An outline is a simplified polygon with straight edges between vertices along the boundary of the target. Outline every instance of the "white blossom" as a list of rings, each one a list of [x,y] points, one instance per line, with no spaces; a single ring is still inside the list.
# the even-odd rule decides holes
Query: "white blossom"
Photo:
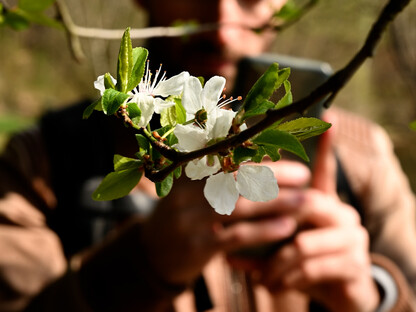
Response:
[[[140,120],[138,123],[138,127],[145,127],[150,121],[154,113],[160,114],[165,109],[176,104],[172,101],[164,100],[171,95],[180,95],[183,89],[184,84],[189,78],[189,73],[185,71],[166,80],[165,71],[160,79],[159,78],[161,67],[157,70],[154,78],[152,80],[152,74],[148,67],[149,67],[149,63],[147,63],[146,71],[139,84],[132,90],[128,93],[129,97],[126,101],[126,103],[136,103],[141,112]],[[100,91],[101,97],[105,91],[104,80],[104,75],[98,77],[93,86]],[[118,82],[110,75],[114,85]]]
[[[218,138],[226,137],[231,127],[233,118],[235,117],[235,112],[221,108],[221,103],[219,103],[225,84],[225,78],[218,76],[214,76],[206,82],[204,88],[196,77],[190,77],[184,84],[182,99],[182,104],[186,111],[187,120],[189,120],[188,124],[182,125],[178,124],[173,132],[178,139],[178,143],[175,147],[182,151],[187,152],[202,148],[211,140]],[[201,120],[201,114],[203,117]]]
[[[263,202],[276,198],[279,190],[277,182],[272,170],[268,167],[264,166],[250,165],[244,165],[239,168],[236,179],[235,178],[233,173],[227,173],[221,172],[211,176],[207,180],[204,189],[204,195],[209,203],[215,209],[216,213],[230,215],[234,209],[240,193],[244,197],[252,201]]]
[[[99,89],[100,93],[101,97],[104,93],[105,89],[104,79],[104,75],[101,75],[97,77],[96,81],[94,81],[94,86],[98,91]],[[116,84],[116,79],[114,78],[110,75],[110,77],[114,85]]]

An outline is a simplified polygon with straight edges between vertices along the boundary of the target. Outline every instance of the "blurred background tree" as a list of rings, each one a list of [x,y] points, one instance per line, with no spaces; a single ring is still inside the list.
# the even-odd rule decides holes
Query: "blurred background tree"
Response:
[[[98,39],[81,39],[81,45],[87,59],[80,63],[74,61],[69,50],[65,31],[39,26],[34,26],[22,32],[18,32],[8,28],[0,28],[0,147],[11,133],[31,124],[46,110],[66,106],[86,97],[94,98],[98,95],[93,87],[93,82],[99,74],[114,69],[120,41],[110,41]],[[381,124],[392,137],[398,156],[416,192],[416,132],[409,129],[408,124],[416,118],[416,4],[414,0],[397,19],[378,47],[374,58],[366,62],[337,97],[334,104],[356,112]],[[335,70],[341,68],[361,46],[369,29],[386,1],[371,0],[363,1],[321,0],[316,7],[297,23],[279,34],[273,48],[274,52],[320,60],[330,63]],[[145,13],[135,9],[133,1],[73,0],[65,0],[75,24],[84,26],[108,28],[143,27],[146,23],[147,18]],[[143,45],[143,41],[135,40],[132,45],[138,46]],[[52,8],[47,13],[52,16],[56,13]],[[6,1],[13,6],[13,0]],[[119,18],[122,11],[123,19]]]

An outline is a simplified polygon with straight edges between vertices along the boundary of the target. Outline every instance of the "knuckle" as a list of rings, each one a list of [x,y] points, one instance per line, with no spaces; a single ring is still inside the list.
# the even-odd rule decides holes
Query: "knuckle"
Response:
[[[306,261],[307,262],[303,262],[299,265],[299,269],[300,271],[302,276],[302,280],[306,283],[310,283],[314,281],[315,274],[314,274],[315,272],[312,266]]]
[[[307,254],[308,244],[308,242],[307,235],[303,233],[299,233],[294,239],[293,241],[293,245],[296,253],[301,257]]]

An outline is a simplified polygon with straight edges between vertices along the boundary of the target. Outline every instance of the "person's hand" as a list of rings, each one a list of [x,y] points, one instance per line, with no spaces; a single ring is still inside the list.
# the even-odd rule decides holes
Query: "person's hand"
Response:
[[[204,182],[191,181],[184,178],[176,182],[171,192],[167,197],[160,200],[154,212],[143,225],[142,236],[145,254],[159,278],[165,282],[175,285],[191,284],[200,274],[203,268],[214,255],[221,252],[228,252],[252,246],[280,240],[288,237],[294,233],[296,225],[292,217],[278,215],[270,216],[270,211],[275,208],[252,210],[230,216],[221,216],[212,209],[203,196],[203,188]],[[309,175],[305,170],[301,170],[299,179],[303,181],[307,180]],[[261,218],[265,215],[269,216],[258,222],[251,222],[250,218]]]
[[[295,289],[303,292],[333,311],[374,311],[377,306],[379,299],[378,291],[370,273],[369,240],[366,230],[361,226],[358,214],[354,208],[341,202],[336,194],[335,176],[336,168],[335,160],[331,151],[328,137],[324,136],[319,149],[314,175],[312,179],[311,188],[301,189],[281,187],[279,196],[274,202],[277,210],[292,215],[298,225],[298,231],[291,242],[286,244],[270,257],[264,260],[251,260],[232,257],[230,261],[234,266],[250,271],[256,271],[259,281],[265,285],[273,292],[285,289]]]

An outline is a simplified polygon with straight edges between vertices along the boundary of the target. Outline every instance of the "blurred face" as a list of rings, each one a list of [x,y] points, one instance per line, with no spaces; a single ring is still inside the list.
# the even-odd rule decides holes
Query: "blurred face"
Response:
[[[235,79],[238,63],[243,57],[257,55],[267,50],[274,36],[271,32],[264,32],[260,35],[248,29],[260,27],[269,21],[273,13],[284,5],[287,0],[146,0],[139,0],[148,11],[151,26],[171,26],[173,22],[180,20],[185,21],[195,20],[202,24],[209,23],[220,23],[221,27],[213,31],[203,33],[187,38],[160,38],[149,41],[150,59],[153,64],[163,63],[165,69],[169,72],[187,70],[194,76],[202,76],[207,79],[214,75],[224,76],[227,80],[227,86],[231,88]]]

